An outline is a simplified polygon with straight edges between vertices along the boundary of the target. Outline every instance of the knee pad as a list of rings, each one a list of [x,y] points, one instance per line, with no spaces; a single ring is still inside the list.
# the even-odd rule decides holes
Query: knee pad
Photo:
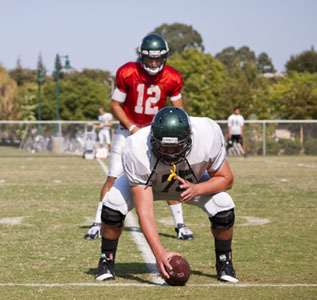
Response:
[[[227,229],[233,226],[235,219],[234,209],[229,209],[231,210],[223,211],[218,213],[214,216],[209,218],[212,224],[212,228],[215,229]]]
[[[103,206],[101,216],[102,222],[108,225],[110,225],[118,227],[122,227],[125,217],[121,212],[117,211],[105,206]]]

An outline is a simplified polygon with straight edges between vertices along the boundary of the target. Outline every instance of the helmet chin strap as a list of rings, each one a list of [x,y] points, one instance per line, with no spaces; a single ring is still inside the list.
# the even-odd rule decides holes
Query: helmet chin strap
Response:
[[[171,173],[168,178],[168,181],[176,180],[177,178],[176,170],[176,166],[175,164],[171,162],[170,167],[170,171]],[[148,184],[150,180],[155,172],[156,168],[161,157],[158,157],[155,164],[153,169],[145,185],[148,186]],[[184,159],[188,166],[195,179],[198,184],[199,182],[189,163],[186,157],[184,157]]]

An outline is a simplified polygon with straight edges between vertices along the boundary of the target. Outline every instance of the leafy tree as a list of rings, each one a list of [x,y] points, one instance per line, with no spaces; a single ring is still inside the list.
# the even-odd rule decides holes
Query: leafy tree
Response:
[[[237,56],[237,52],[234,47],[228,47],[224,49],[221,52],[216,54],[215,58],[222,62],[229,70],[233,68],[235,60],[236,60]]]
[[[37,114],[38,100],[37,96],[38,88],[37,83],[27,82],[23,85],[18,87],[15,100],[19,103],[19,114],[18,119],[21,120],[26,120],[35,121],[37,118]]]
[[[219,53],[217,53],[215,57],[219,60],[227,67],[230,74],[234,75],[233,71],[238,67],[245,71],[249,69],[251,64],[256,65],[257,69],[257,73],[262,73],[275,72],[275,70],[271,60],[268,55],[264,52],[260,53],[258,57],[256,57],[255,52],[251,50],[247,46],[243,46],[237,50],[233,47],[228,47],[223,50]]]
[[[170,25],[165,23],[158,27],[154,29],[151,33],[155,33],[159,34],[164,37],[167,41],[170,49],[170,56],[176,53],[179,54],[189,48],[196,48],[200,50],[200,51],[204,51],[203,41],[201,35],[191,26],[179,23],[174,23]]]
[[[256,63],[256,57],[254,52],[250,50],[247,46],[243,46],[237,50],[233,47],[228,47],[223,50],[219,53],[216,54],[215,58],[221,61],[228,69],[230,72],[236,65],[240,65],[240,67],[243,67],[246,62]]]
[[[272,61],[269,57],[265,52],[261,52],[257,58],[257,66],[260,73],[275,73],[276,71],[272,63]]]
[[[272,103],[275,103],[276,109],[279,113],[279,117],[283,119],[288,119],[292,120],[297,119],[317,119],[317,74],[303,73],[292,72],[282,80],[271,86],[270,94]]]
[[[110,92],[108,86],[97,81],[91,79],[86,76],[82,75],[72,80],[59,80],[60,88],[59,100],[60,106],[60,118],[63,120],[93,120],[97,118],[99,106],[104,106],[106,109],[110,107]],[[42,116],[44,120],[56,120],[56,83],[50,83],[43,86]]]
[[[9,76],[16,81],[18,86],[20,86],[27,82],[36,82],[37,78],[37,70],[33,70],[26,68],[24,68],[22,67],[20,58],[18,58],[16,66],[16,68],[9,71]]]
[[[45,66],[42,60],[42,56],[40,52],[38,59],[37,66],[37,70],[41,70],[43,75],[44,76],[45,76],[47,71]]]
[[[15,80],[11,79],[8,74],[6,69],[0,64],[0,120],[13,120],[17,118],[19,114],[19,103],[16,101],[15,96],[17,88],[17,84],[16,84]]]
[[[303,52],[298,55],[294,56],[291,56],[290,60],[286,62],[286,67],[287,73],[289,73],[293,71],[302,72],[316,73],[317,71],[317,53],[312,46],[311,50],[308,50]]]
[[[217,99],[222,87],[228,79],[226,68],[217,60],[209,54],[205,54],[194,48],[190,48],[179,54],[176,54],[169,58],[169,64],[179,70],[183,77],[184,87],[182,94],[184,101],[184,108],[190,115],[201,116],[207,116],[213,118],[217,118]]]

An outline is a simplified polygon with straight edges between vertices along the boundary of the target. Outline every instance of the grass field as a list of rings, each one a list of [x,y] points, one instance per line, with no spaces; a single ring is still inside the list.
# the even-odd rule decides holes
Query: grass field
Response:
[[[0,299],[107,299],[111,300],[142,299],[193,299],[197,300],[222,299],[317,299],[317,275],[316,252],[317,232],[316,228],[317,176],[317,157],[300,156],[292,157],[230,157],[229,162],[235,176],[235,185],[230,192],[236,204],[236,222],[233,246],[234,265],[240,281],[236,285],[218,282],[216,278],[214,248],[209,221],[205,214],[197,208],[184,205],[185,222],[195,234],[194,241],[181,241],[176,238],[169,209],[165,202],[156,202],[155,213],[162,242],[168,250],[181,252],[191,265],[192,273],[186,287],[170,287],[155,284],[138,248],[131,236],[132,228],[126,227],[120,240],[116,263],[116,281],[99,283],[94,280],[100,253],[100,240],[88,241],[82,239],[94,217],[100,190],[106,176],[100,164],[95,160],[85,160],[74,156],[24,155],[16,149],[0,148]]]

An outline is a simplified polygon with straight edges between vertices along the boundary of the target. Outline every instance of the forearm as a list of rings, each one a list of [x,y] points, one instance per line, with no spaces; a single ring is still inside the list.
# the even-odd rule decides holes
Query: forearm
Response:
[[[224,191],[231,189],[233,185],[233,180],[220,176],[211,177],[208,181],[197,184],[198,191],[198,195],[202,195],[218,193]]]
[[[130,128],[131,125],[133,125],[132,121],[130,120],[125,112],[121,106],[121,103],[117,101],[113,100],[112,99],[111,105],[111,109],[114,115],[126,128]]]
[[[164,249],[161,243],[156,225],[154,214],[154,201],[152,192],[152,188],[149,187],[145,188],[142,186],[137,186],[135,187],[131,187],[131,189],[140,226],[144,235],[150,246],[155,257],[156,257],[165,250]]]
[[[161,243],[155,221],[153,216],[138,214],[140,226],[145,237],[155,257],[156,257],[161,253],[165,250],[164,249]]]

